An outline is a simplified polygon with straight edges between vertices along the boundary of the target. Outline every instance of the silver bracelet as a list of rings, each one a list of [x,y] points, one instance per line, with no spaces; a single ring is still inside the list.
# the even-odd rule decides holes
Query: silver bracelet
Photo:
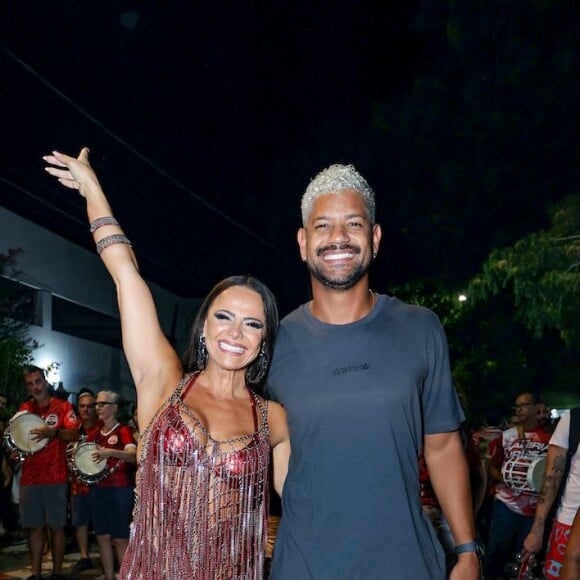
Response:
[[[120,234],[115,234],[103,238],[96,243],[96,249],[98,254],[100,255],[104,249],[112,245],[119,244],[123,244],[131,246],[131,243],[127,236]]]
[[[90,233],[94,233],[98,229],[103,226],[108,225],[115,225],[119,226],[119,222],[112,216],[101,217],[96,219],[90,223],[90,230],[89,228]]]

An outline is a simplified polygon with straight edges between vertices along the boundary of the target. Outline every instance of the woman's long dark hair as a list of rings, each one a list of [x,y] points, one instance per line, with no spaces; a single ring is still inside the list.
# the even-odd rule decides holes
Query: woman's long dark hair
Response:
[[[258,356],[246,370],[246,382],[253,385],[258,385],[266,376],[272,357],[278,329],[279,319],[277,303],[273,294],[266,285],[254,277],[247,275],[235,275],[227,278],[217,283],[209,293],[201,305],[197,313],[191,329],[189,343],[183,357],[184,372],[194,372],[205,369],[206,362],[199,349],[200,338],[203,334],[203,328],[208,315],[209,309],[216,298],[227,289],[236,286],[246,287],[256,292],[262,299],[265,314],[266,330],[263,345],[264,355]]]

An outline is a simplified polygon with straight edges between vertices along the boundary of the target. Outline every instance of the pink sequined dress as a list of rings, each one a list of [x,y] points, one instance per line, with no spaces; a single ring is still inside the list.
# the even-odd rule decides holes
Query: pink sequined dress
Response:
[[[268,478],[270,441],[267,419],[268,405],[248,390],[254,418],[254,433],[226,441],[215,441],[183,401],[187,392],[195,382],[195,376],[188,375],[182,380],[173,395],[159,410],[150,425],[141,435],[142,444],[136,491],[137,498],[130,540],[121,568],[120,579],[168,580],[262,579],[266,543]]]

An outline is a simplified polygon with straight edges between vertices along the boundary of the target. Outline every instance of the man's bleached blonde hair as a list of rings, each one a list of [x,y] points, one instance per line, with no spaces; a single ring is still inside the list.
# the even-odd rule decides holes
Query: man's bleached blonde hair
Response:
[[[316,199],[322,195],[334,193],[339,193],[346,190],[353,190],[359,193],[367,212],[370,223],[374,225],[375,219],[375,194],[367,182],[353,165],[333,164],[320,172],[309,184],[302,198],[301,205],[302,223],[305,228]]]

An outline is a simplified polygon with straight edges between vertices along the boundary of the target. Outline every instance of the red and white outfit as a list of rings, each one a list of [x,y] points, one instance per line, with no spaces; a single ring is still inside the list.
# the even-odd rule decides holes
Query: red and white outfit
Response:
[[[516,426],[503,432],[501,441],[497,441],[491,457],[491,464],[499,468],[507,466],[509,462],[513,462],[519,458],[524,458],[530,461],[546,456],[550,439],[550,435],[541,427],[525,431],[521,438]],[[495,495],[496,499],[502,502],[512,511],[524,516],[534,516],[538,501],[539,493],[528,489],[515,489],[506,484],[507,483],[496,483]]]
[[[549,580],[559,578],[563,563],[564,554],[568,543],[571,527],[575,516],[580,504],[580,454],[579,447],[571,458],[570,469],[566,480],[560,484],[564,486],[560,504],[557,511],[550,536],[545,560],[544,575]],[[570,413],[566,413],[560,420],[550,440],[550,444],[568,450],[570,423]]]
[[[102,427],[91,437],[87,441],[93,441],[99,446],[105,448],[115,449],[123,451],[129,447],[136,447],[136,443],[131,428],[126,425],[117,424],[113,428],[105,432]],[[98,487],[134,487],[135,471],[134,465],[126,462],[117,458],[109,457],[107,460],[107,468],[112,472],[97,484]]]
[[[68,482],[68,472],[66,456],[67,442],[55,437],[49,441],[43,449],[25,458],[22,469],[21,485],[33,485],[60,484]],[[47,406],[40,407],[35,400],[29,400],[20,405],[19,411],[27,411],[41,417],[49,427],[59,429],[78,429],[78,422],[72,405],[66,401],[53,397]]]

